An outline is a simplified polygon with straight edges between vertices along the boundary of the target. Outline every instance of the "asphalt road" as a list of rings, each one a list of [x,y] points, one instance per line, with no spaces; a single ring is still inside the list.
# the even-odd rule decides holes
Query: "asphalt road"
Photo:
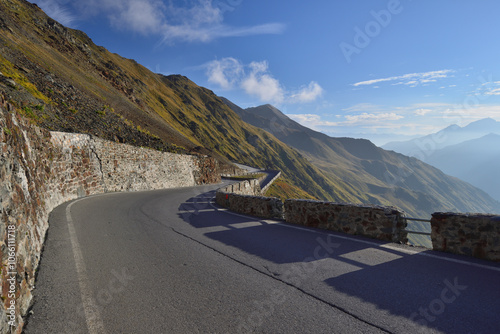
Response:
[[[35,301],[25,332],[30,333],[382,333],[498,333],[500,326],[500,265],[496,264],[318,230],[236,215],[214,207],[210,202],[218,185],[137,193],[119,193],[89,197],[61,205],[51,213],[49,232],[34,293]]]

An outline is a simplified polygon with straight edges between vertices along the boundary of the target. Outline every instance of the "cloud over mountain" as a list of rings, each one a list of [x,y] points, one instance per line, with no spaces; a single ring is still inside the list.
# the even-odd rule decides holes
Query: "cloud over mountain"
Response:
[[[290,92],[281,84],[279,80],[272,75],[269,69],[269,65],[267,61],[254,61],[247,65],[236,59],[231,57],[227,57],[220,60],[214,60],[204,65],[208,81],[217,85],[224,89],[233,89],[237,88],[242,89],[245,93],[258,98],[262,102],[266,102],[279,104],[284,103],[305,103],[317,100],[323,93],[323,89],[317,82],[313,81],[294,92]]]
[[[147,35],[154,35],[160,38],[161,43],[172,44],[178,42],[210,42],[216,39],[227,37],[237,37],[267,34],[282,34],[287,26],[281,23],[273,22],[250,26],[229,26],[224,23],[224,14],[242,3],[232,1],[227,3],[219,1],[205,0],[185,0],[183,7],[170,1],[154,0],[90,0],[75,2],[64,0],[34,0],[30,2],[38,4],[48,15],[64,24],[73,26],[79,16],[103,16],[107,18],[111,27],[122,30]]]

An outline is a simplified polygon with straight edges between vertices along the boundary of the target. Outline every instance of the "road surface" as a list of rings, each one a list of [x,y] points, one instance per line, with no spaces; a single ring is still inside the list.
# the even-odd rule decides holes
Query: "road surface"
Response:
[[[61,205],[51,213],[49,232],[34,293],[35,302],[24,333],[339,333],[496,333],[500,327],[500,265],[492,263],[382,242],[237,215],[215,207],[210,202],[218,185],[147,192],[107,194],[85,198]]]

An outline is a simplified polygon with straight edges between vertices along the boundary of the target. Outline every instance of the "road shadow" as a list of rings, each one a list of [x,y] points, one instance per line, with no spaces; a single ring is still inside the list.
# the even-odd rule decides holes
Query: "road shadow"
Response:
[[[179,207],[179,216],[195,228],[217,228],[203,233],[206,237],[278,265],[313,263],[323,261],[321,272],[314,272],[300,283],[302,288],[307,289],[309,280],[319,280],[324,283],[320,289],[322,294],[340,296],[334,304],[344,309],[351,309],[355,305],[368,314],[373,313],[402,318],[404,325],[398,324],[394,328],[393,321],[387,320],[385,328],[399,333],[402,325],[407,332],[418,333],[496,333],[500,327],[500,291],[498,287],[500,272],[482,266],[500,268],[498,264],[458,256],[441,254],[431,251],[423,251],[419,254],[395,247],[377,240],[309,228],[297,234],[297,229],[246,216],[223,213],[211,203],[215,191],[191,198]],[[319,247],[322,255],[329,253],[327,259],[317,257]],[[465,261],[473,262],[480,266],[466,265]],[[333,252],[327,252],[329,247]]]

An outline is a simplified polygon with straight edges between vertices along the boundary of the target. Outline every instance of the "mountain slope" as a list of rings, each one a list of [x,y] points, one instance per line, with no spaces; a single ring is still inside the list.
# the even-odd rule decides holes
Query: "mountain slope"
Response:
[[[179,75],[165,76],[153,73],[134,61],[122,57],[94,44],[83,32],[66,28],[48,17],[38,7],[23,0],[0,0],[0,89],[17,108],[17,112],[24,114],[40,125],[52,130],[88,133],[107,139],[164,150],[206,154],[217,157],[222,162],[235,161],[254,166],[281,170],[284,179],[315,197],[338,201],[349,200],[348,193],[323,176],[321,172],[293,149],[278,140],[272,135],[246,123],[209,90],[198,86],[187,78]]]
[[[367,202],[399,206],[412,216],[427,217],[434,211],[499,212],[499,204],[485,193],[458,179],[444,174],[439,170],[416,159],[378,148],[368,140],[347,138],[333,138],[305,127],[290,119],[273,106],[267,105],[254,108],[242,109],[225,100],[228,105],[246,121],[271,133],[285,143],[297,149],[315,165],[323,171],[328,178],[350,192],[357,202]]]
[[[498,200],[500,200],[500,135],[494,134],[490,134],[480,138],[467,141],[438,150],[428,157],[427,162],[432,165],[442,170],[446,173],[457,177],[464,180],[485,191]]]
[[[466,141],[479,138],[491,133],[500,134],[500,122],[490,118],[487,118],[471,123],[463,128],[457,125],[451,125],[446,128],[435,133],[407,141],[397,142],[391,142],[382,146],[382,148],[418,158],[424,161],[436,151],[451,145],[455,145]]]

